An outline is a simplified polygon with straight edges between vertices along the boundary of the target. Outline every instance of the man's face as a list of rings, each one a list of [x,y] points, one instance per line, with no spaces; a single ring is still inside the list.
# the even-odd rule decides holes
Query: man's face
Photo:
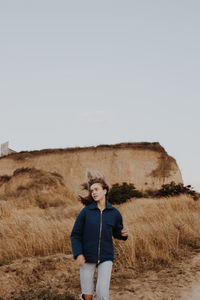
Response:
[[[99,201],[105,199],[105,197],[107,190],[102,188],[102,185],[99,183],[95,183],[91,185],[90,189],[91,195],[94,200],[95,201]]]

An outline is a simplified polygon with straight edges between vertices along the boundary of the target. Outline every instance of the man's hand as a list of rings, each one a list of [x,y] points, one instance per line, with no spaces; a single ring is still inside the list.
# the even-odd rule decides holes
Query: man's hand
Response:
[[[81,255],[78,255],[76,259],[78,266],[80,266],[84,267],[85,263],[85,259],[84,255],[80,254]]]
[[[121,231],[121,235],[125,237],[128,237],[128,229],[127,228],[123,228]]]

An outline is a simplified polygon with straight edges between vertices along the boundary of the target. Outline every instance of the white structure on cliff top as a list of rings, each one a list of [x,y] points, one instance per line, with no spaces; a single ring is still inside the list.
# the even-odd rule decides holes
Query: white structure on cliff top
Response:
[[[1,144],[0,152],[0,156],[5,156],[11,153],[17,152],[9,148],[8,147],[9,142],[8,141],[6,142]]]

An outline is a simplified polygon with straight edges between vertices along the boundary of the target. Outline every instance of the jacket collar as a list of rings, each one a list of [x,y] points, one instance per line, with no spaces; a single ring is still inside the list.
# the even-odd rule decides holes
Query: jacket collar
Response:
[[[94,209],[98,208],[96,201],[94,201],[89,205],[88,206],[89,209]],[[109,201],[107,199],[106,201],[106,209],[113,209],[113,207]]]

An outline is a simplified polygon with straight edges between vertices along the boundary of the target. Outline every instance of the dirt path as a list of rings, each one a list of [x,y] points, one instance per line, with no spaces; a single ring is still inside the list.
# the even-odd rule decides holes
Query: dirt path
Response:
[[[120,278],[120,273],[119,278],[116,283],[112,282],[111,286],[110,295],[110,300],[179,300],[200,300],[200,253],[193,253],[192,257],[185,259],[181,262],[177,262],[172,268],[167,269],[156,272],[154,271],[149,271],[135,278],[129,278],[132,276],[126,272],[124,274],[124,278]],[[123,292],[119,291],[123,288]]]
[[[196,251],[191,254],[191,256],[183,259],[179,262],[174,263],[172,268],[165,268],[158,271],[148,271],[141,273],[137,273],[132,269],[128,269],[118,270],[115,263],[113,266],[110,289],[110,300],[200,300],[200,253]],[[73,261],[72,255],[60,254],[57,254],[44,257],[36,257],[16,260],[11,265],[5,265],[0,267],[0,299],[6,300],[15,299],[39,299],[32,294],[45,292],[47,296],[51,293],[57,295],[74,295],[73,300],[77,295],[77,300],[79,299],[80,291],[79,272],[79,268]],[[20,291],[26,292],[26,296],[20,297]]]
[[[195,279],[191,285],[190,285],[188,289],[186,289],[183,291],[181,300],[199,300],[200,298],[200,254],[198,254],[192,259],[191,264],[191,270],[196,274]]]

